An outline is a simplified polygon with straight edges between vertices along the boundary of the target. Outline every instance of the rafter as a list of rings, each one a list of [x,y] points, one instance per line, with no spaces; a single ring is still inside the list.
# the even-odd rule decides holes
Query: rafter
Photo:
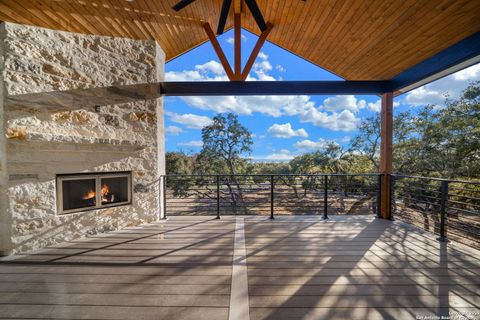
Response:
[[[262,14],[256,2],[256,0],[244,0],[251,13],[255,20],[258,26],[262,32],[266,31],[268,27],[268,25],[266,24]]]
[[[196,0],[182,0],[172,7],[175,11],[178,11],[182,9],[190,4]]]
[[[222,6],[219,21],[217,29],[217,35],[219,35],[223,34],[226,22],[228,17],[228,13],[229,13],[232,1],[233,0],[224,0]]]

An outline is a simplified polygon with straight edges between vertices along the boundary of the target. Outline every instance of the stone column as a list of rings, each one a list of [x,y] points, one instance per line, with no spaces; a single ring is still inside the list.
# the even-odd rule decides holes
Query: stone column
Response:
[[[40,248],[85,236],[156,221],[161,217],[163,200],[157,177],[165,172],[163,109],[162,98],[155,100],[138,100],[127,103],[108,103],[102,95],[98,101],[88,99],[80,104],[58,104],[53,98],[52,103],[23,105],[5,97],[26,94],[42,94],[53,91],[76,90],[157,82],[163,79],[165,55],[159,46],[152,40],[137,40],[71,33],[9,23],[2,25],[3,90],[0,94],[0,139],[0,186],[3,192],[0,200],[2,229],[0,233],[5,253],[16,253]],[[131,170],[133,185],[131,205],[112,207],[61,214],[57,209],[56,175],[63,174],[114,172]]]

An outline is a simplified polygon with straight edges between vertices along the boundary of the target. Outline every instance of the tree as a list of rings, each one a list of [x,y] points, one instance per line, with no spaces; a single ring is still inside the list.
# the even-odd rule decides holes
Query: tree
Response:
[[[244,173],[248,163],[242,156],[250,155],[253,142],[250,131],[240,123],[237,115],[230,113],[225,115],[219,113],[212,119],[212,123],[202,129],[202,135],[203,147],[197,159],[197,172],[205,173],[220,174],[228,173],[230,176],[223,181],[227,186],[233,207],[236,210],[238,203],[243,203],[243,192],[237,174]]]
[[[182,152],[166,152],[166,172],[169,176],[167,181],[167,185],[172,189],[174,196],[188,196],[189,191],[193,185],[193,180],[187,175],[191,175],[193,172],[195,164],[195,156],[189,156]],[[177,176],[171,176],[173,175],[179,175]]]
[[[212,123],[202,129],[203,148],[199,157],[219,162],[224,164],[231,175],[235,175],[242,166],[244,166],[245,160],[241,155],[249,155],[252,151],[251,147],[253,143],[250,133],[247,128],[240,124],[238,120],[238,116],[231,113],[225,115],[219,114],[214,117]],[[225,171],[219,172],[222,167],[212,168],[217,173],[225,173]]]
[[[166,171],[168,175],[175,174],[192,174],[193,170],[194,170],[195,158],[194,156],[190,156],[182,152],[168,152],[165,154],[166,160]]]

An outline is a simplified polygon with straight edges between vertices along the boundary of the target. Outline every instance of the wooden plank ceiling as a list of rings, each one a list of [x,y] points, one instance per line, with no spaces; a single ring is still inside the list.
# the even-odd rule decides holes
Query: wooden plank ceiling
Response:
[[[269,36],[270,41],[348,80],[386,80],[476,32],[480,32],[480,2],[476,0],[342,0],[257,0],[266,21],[273,23],[274,27]],[[179,12],[170,9],[178,0],[0,0],[0,20],[40,26],[55,29],[92,34],[126,37],[138,39],[155,39],[165,51],[170,60],[206,41],[207,37],[202,27],[202,22],[209,22],[216,29],[222,0],[198,0]],[[258,35],[260,31],[249,11],[244,8],[242,12],[242,27]],[[225,26],[231,29],[233,22],[233,11]]]

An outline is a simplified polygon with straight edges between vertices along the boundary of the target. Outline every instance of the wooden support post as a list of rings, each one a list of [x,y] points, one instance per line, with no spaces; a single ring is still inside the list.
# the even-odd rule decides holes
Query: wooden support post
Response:
[[[380,160],[380,172],[382,175],[380,212],[383,219],[391,219],[391,208],[390,204],[392,195],[390,186],[392,170],[393,170],[393,149],[392,145],[393,135],[393,93],[390,92],[382,94],[381,99],[381,137]]]
[[[236,80],[241,80],[242,69],[241,56],[241,14],[239,13],[235,13],[234,16],[234,71]]]
[[[271,23],[267,23],[267,29],[261,33],[260,37],[259,37],[255,46],[251,53],[251,54],[248,60],[242,73],[241,80],[245,80],[247,77],[257,57],[273,26]]]
[[[203,26],[206,32],[208,37],[211,42],[214,49],[227,75],[229,79],[229,80],[233,81],[236,79],[234,73],[231,68],[229,63],[218,41],[214,33],[209,24],[210,23],[204,23]]]

